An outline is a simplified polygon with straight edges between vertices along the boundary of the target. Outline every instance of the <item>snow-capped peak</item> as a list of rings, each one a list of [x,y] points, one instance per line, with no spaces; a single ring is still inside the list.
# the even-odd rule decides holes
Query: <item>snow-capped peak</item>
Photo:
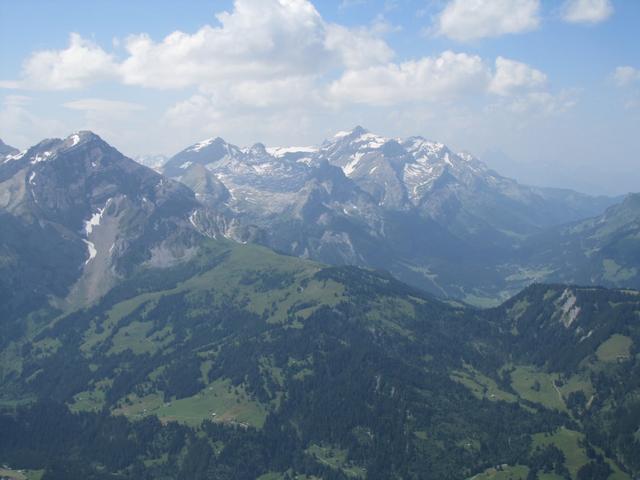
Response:
[[[421,137],[410,137],[405,141],[403,145],[407,150],[410,153],[418,160],[425,158],[430,159],[442,156],[449,149],[442,143],[429,141]]]
[[[207,147],[215,143],[222,144],[226,143],[222,138],[218,137],[211,137],[213,138],[206,139],[199,142],[188,148],[187,151],[198,152]]]
[[[351,133],[351,131],[337,131],[333,136],[334,140],[335,139],[343,138],[350,135]]]
[[[361,135],[369,133],[366,129],[358,125],[351,130],[339,131],[334,134],[332,138],[333,141],[337,141],[346,138],[352,139],[361,136]]]
[[[342,149],[345,147],[350,148],[371,150],[380,148],[390,140],[388,138],[372,133],[360,126],[358,126],[350,131],[344,131],[338,132],[329,140],[324,143],[321,150],[333,150],[336,148]]]

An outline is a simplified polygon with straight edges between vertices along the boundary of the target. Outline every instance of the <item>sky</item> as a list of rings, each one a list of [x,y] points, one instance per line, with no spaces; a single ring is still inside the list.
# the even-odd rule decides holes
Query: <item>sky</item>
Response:
[[[202,139],[218,136],[242,147],[261,142],[271,146],[319,144],[335,132],[359,125],[387,137],[422,136],[474,154],[500,173],[528,184],[570,188],[593,194],[617,195],[640,189],[640,0],[621,0],[194,0],[181,2],[158,0],[98,0],[91,2],[72,0],[0,0],[0,139],[22,150],[46,137],[65,137],[77,130],[90,129],[130,157],[152,154],[171,155]]]

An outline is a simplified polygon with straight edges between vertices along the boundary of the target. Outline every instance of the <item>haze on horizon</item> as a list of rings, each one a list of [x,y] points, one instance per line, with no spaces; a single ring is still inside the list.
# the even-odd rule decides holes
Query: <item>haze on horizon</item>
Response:
[[[568,0],[561,2],[533,0],[344,0],[340,1],[274,0],[195,1],[187,9],[168,1],[113,2],[97,4],[68,0],[52,3],[29,0],[18,3],[0,0],[0,139],[22,149],[46,137],[65,137],[74,130],[91,129],[129,156],[158,153],[170,155],[203,138],[219,136],[242,147],[259,141],[269,145],[317,144],[337,131],[359,125],[386,136],[421,135],[473,153],[499,172],[530,184],[572,188],[589,193],[619,194],[638,190],[640,147],[636,137],[640,130],[640,3],[633,0]]]

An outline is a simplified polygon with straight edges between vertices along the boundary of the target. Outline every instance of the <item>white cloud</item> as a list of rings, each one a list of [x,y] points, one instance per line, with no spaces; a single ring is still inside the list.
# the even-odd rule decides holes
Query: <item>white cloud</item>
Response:
[[[71,33],[68,47],[63,50],[51,50],[39,51],[33,54],[24,62],[22,70],[22,80],[18,81],[1,82],[5,87],[50,90],[60,90],[80,88],[99,80],[116,76],[116,65],[114,56],[106,52],[99,46],[75,33]]]
[[[383,33],[376,24],[371,28],[350,28],[326,22],[309,0],[235,0],[232,11],[217,14],[217,26],[206,25],[193,33],[176,31],[157,42],[146,34],[131,35],[122,42],[127,55],[120,60],[94,43],[75,34],[71,35],[69,48],[36,52],[25,62],[21,81],[2,81],[0,87],[11,88],[17,87],[54,90],[80,88],[104,78],[112,77],[125,84],[161,89],[210,86],[243,80],[268,82],[277,79],[325,74],[337,68],[360,68],[391,60],[394,51],[379,37]]]
[[[317,74],[338,66],[357,67],[390,60],[393,53],[384,41],[365,29],[352,29],[325,22],[310,2],[303,0],[235,0],[233,11],[217,15],[220,27],[205,26],[193,34],[175,32],[157,43],[146,35],[132,36],[125,42],[129,57],[122,63],[121,72],[125,83],[160,88],[184,87],[190,85],[214,84],[237,79],[266,80],[279,79],[284,77]]]
[[[64,103],[64,107],[74,110],[113,113],[125,113],[144,110],[146,107],[140,104],[130,102],[111,100],[96,98],[86,98]]]
[[[610,0],[567,0],[563,7],[563,19],[568,22],[573,23],[589,23],[593,24],[602,22],[611,16],[614,10]]]
[[[507,34],[521,33],[537,29],[540,23],[539,11],[541,6],[539,0],[451,0],[438,17],[436,28],[437,33],[459,41],[469,41],[487,37],[495,37]]]
[[[459,96],[472,93],[479,94],[490,93],[502,96],[512,96],[535,91],[542,91],[547,83],[547,76],[542,72],[524,63],[500,57],[496,58],[494,70],[479,56],[446,51],[436,57],[424,57],[418,60],[405,62],[400,64],[392,63],[361,69],[349,70],[329,86],[329,98],[340,103],[357,103],[382,106],[410,102],[429,102],[446,101]]]
[[[160,88],[182,87],[195,84],[220,82],[231,77],[270,78],[311,72],[330,60],[324,45],[324,23],[312,4],[304,0],[236,0],[233,11],[217,14],[220,27],[204,26],[193,34],[175,32],[157,43],[145,34],[130,37],[125,41],[129,56],[122,64],[121,71],[125,83]]]
[[[497,57],[495,64],[496,70],[489,86],[489,91],[498,95],[509,95],[522,90],[539,88],[545,85],[547,81],[547,77],[544,73],[518,61],[511,60],[501,57]]]
[[[317,103],[318,97],[314,77],[290,77],[258,82],[250,80],[230,84],[226,90],[215,89],[213,93],[222,98],[228,107],[237,108],[241,106],[260,109],[274,107],[280,108],[293,105],[306,104],[311,108]]]
[[[340,59],[342,64],[349,68],[360,68],[389,61],[393,56],[393,52],[384,41],[365,29],[358,29],[354,30],[338,25],[327,25],[326,32],[325,46],[329,52],[335,52]]]
[[[637,82],[640,82],[640,70],[630,66],[620,66],[615,69],[612,75],[613,81],[620,87],[624,87],[629,86]]]
[[[437,57],[425,57],[418,60],[405,62],[400,64],[391,63],[383,66],[375,66],[365,69],[348,71],[339,79],[330,85],[329,94],[331,99],[341,102],[349,102],[381,106],[413,101],[425,101],[446,100],[462,93],[484,90],[490,78],[490,73],[479,56],[446,51]]]

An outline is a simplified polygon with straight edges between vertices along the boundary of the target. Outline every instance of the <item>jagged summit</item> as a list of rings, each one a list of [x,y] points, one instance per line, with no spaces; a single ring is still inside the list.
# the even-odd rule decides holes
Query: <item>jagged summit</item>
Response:
[[[50,251],[56,260],[49,268],[56,280],[45,278],[32,280],[38,302],[50,294],[61,302],[72,303],[80,299],[92,299],[104,293],[126,271],[145,262],[165,264],[185,255],[193,239],[201,236],[190,219],[200,206],[191,190],[177,182],[168,179],[128,158],[91,131],[79,131],[61,139],[46,139],[0,164],[0,212],[11,216],[13,223],[7,227],[6,235],[22,236],[37,244],[27,252],[19,242],[8,244],[10,253],[20,265],[31,254],[48,255]],[[37,242],[45,237],[47,241]]]
[[[336,132],[332,137],[332,140],[347,138],[352,138],[369,133],[370,132],[358,124],[357,126],[350,130],[340,131]]]
[[[338,132],[318,146],[296,147],[270,147],[258,142],[248,147],[235,146],[217,138],[191,145],[168,161],[162,173],[188,185],[205,205],[224,212],[223,233],[234,239],[242,228],[259,229],[261,242],[285,252],[331,263],[349,263],[388,269],[403,279],[437,292],[452,293],[441,259],[447,256],[458,261],[461,254],[478,258],[494,255],[495,249],[513,249],[514,237],[524,237],[543,228],[601,213],[608,204],[573,192],[550,195],[543,189],[532,188],[500,175],[468,153],[459,153],[445,144],[419,136],[400,138],[383,136],[359,126]]]
[[[1,157],[4,164],[19,162],[20,164],[25,163],[29,163],[34,164],[54,159],[59,152],[79,148],[85,146],[90,146],[105,149],[114,149],[109,144],[96,134],[90,131],[79,131],[71,134],[64,139],[56,138],[49,138],[43,140],[24,151],[20,152],[15,149],[10,153]]]

